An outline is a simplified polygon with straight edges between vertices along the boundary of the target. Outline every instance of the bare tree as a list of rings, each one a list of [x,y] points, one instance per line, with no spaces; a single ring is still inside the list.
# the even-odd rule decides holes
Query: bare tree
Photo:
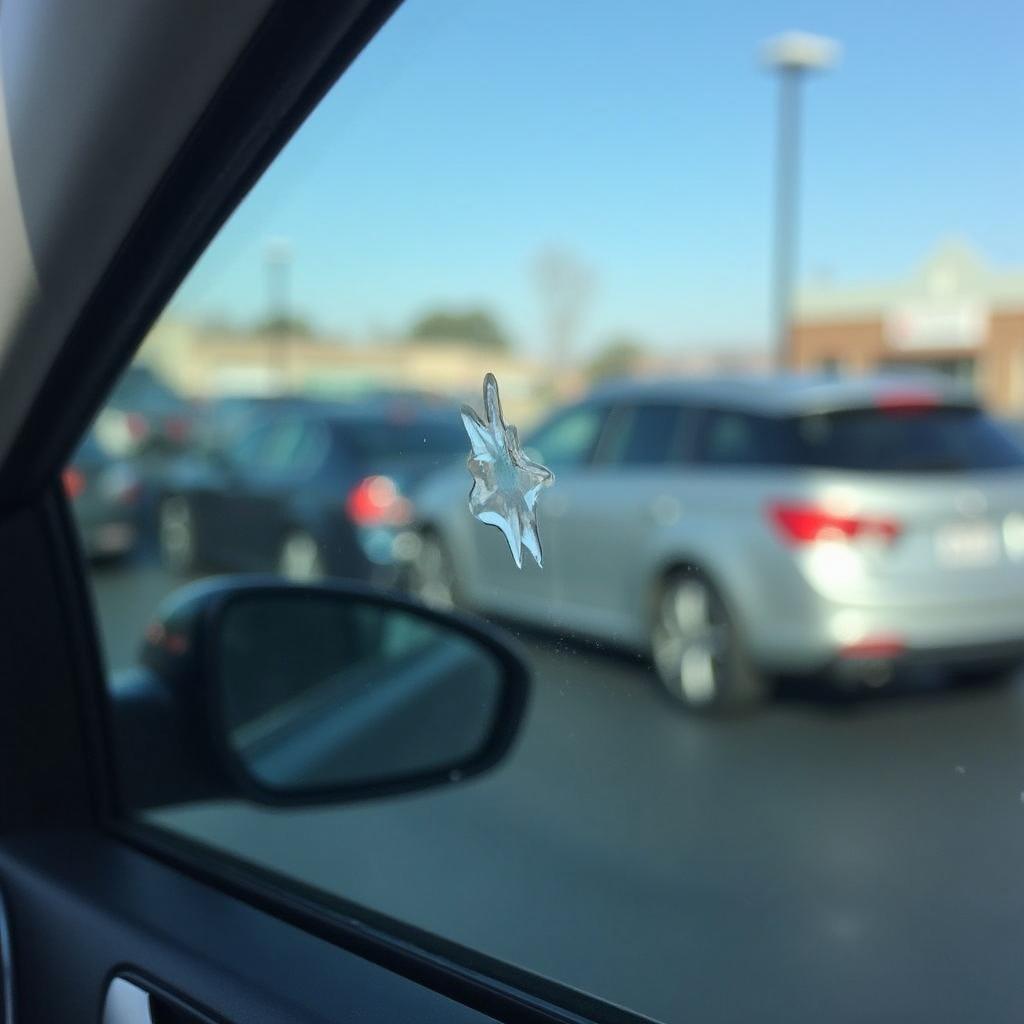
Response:
[[[568,365],[572,349],[588,302],[593,294],[596,282],[594,273],[584,262],[569,250],[555,247],[549,247],[542,250],[535,259],[533,269],[542,307],[548,337],[549,353],[555,368],[564,369]]]

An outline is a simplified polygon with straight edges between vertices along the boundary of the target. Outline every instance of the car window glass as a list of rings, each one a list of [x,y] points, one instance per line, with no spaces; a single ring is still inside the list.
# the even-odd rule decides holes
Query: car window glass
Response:
[[[344,431],[348,447],[361,459],[371,461],[389,458],[425,459],[440,465],[467,450],[466,430],[454,418],[442,419],[432,417],[406,422],[372,420],[352,424]]]
[[[601,463],[625,465],[655,465],[678,461],[684,450],[685,439],[682,435],[686,418],[684,409],[678,405],[659,405],[628,406],[617,410],[602,441],[598,457]]]
[[[290,461],[285,467],[298,476],[305,476],[313,474],[319,469],[327,455],[328,443],[327,432],[322,424],[306,421],[291,453]]]
[[[769,464],[783,462],[779,452],[778,435],[779,429],[778,422],[772,418],[729,411],[713,411],[706,414],[702,425],[698,449],[698,459],[707,464],[720,466]]]
[[[793,460],[796,464],[821,467],[894,472],[930,472],[956,470],[1012,469],[1024,465],[1024,453],[1016,442],[980,409],[893,410],[882,416],[873,410],[857,410],[806,417],[788,422]]]
[[[262,455],[264,466],[268,472],[280,474],[294,471],[299,468],[296,464],[297,456],[309,432],[307,427],[300,419],[285,419],[276,424],[270,434],[266,448]]]
[[[606,410],[597,406],[585,406],[570,411],[542,427],[527,442],[528,450],[550,466],[574,467],[581,465],[588,461],[597,443],[606,415]]]
[[[532,672],[526,724],[508,758],[471,781],[362,803],[267,807],[239,797],[184,800],[131,814],[131,824],[201,849],[209,884],[250,869],[324,913],[389,933],[504,982],[520,968],[543,998],[558,984],[664,1023],[1016,1020],[1019,965],[1012,924],[1023,853],[1024,670],[1024,229],[1019,2],[885,4],[693,1],[457,3],[405,0],[295,133],[212,239],[146,337],[94,429],[61,480],[89,573],[114,708],[163,601],[204,579],[248,574],[403,597],[515,644]],[[554,472],[550,487],[499,458],[470,460],[464,406],[481,416],[488,373],[525,452]],[[317,650],[250,650],[237,679],[239,701],[266,725]],[[379,708],[397,662],[414,684],[434,643],[396,635],[393,649],[359,673],[358,693]],[[396,748],[443,736],[450,717],[415,714]],[[568,1003],[574,1019],[620,1017]],[[325,651],[346,646],[324,617]],[[296,728],[298,755],[317,745]]]
[[[259,424],[244,433],[236,443],[227,447],[226,452],[230,460],[237,468],[247,471],[253,471],[266,467],[273,446],[276,442],[279,434],[278,425],[272,421]]]

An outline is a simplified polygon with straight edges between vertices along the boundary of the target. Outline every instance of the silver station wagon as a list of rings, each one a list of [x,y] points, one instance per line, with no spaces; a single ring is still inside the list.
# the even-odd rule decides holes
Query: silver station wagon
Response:
[[[737,709],[762,699],[778,674],[804,674],[846,687],[884,686],[902,662],[933,659],[969,670],[1013,666],[1024,651],[1024,451],[967,395],[938,379],[901,375],[882,378],[786,377],[614,384],[556,412],[524,442],[557,476],[537,506],[545,565],[516,568],[501,533],[474,520],[467,511],[468,474],[460,465],[431,477],[415,496],[416,532],[410,548],[409,586],[425,601],[439,605],[458,603],[483,612],[607,641],[650,654],[666,690],[689,708],[709,710]]]

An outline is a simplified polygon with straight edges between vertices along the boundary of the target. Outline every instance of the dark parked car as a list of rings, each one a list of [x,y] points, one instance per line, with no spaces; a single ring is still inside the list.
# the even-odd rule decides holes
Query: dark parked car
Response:
[[[409,398],[388,398],[343,405],[294,400],[260,404],[239,435],[230,434],[177,461],[169,473],[158,507],[158,540],[163,561],[171,570],[187,575],[206,565],[239,570],[275,570],[292,579],[308,580],[333,575],[393,584],[410,515],[409,488],[419,479],[467,450],[467,441],[456,409]]]
[[[125,373],[116,386],[95,425],[96,434],[105,449],[116,455],[128,457],[179,452],[189,442],[192,427],[193,411],[191,405],[146,366],[131,366]]]
[[[93,559],[112,558],[128,554],[135,548],[138,538],[138,512],[140,485],[134,468],[125,460],[111,455],[97,440],[91,430],[85,437],[63,474],[63,484],[69,499],[86,554]]]
[[[191,439],[193,446],[207,452],[229,448],[257,424],[275,416],[309,407],[309,400],[300,397],[284,395],[251,395],[244,394],[217,397],[206,402],[197,414]]]

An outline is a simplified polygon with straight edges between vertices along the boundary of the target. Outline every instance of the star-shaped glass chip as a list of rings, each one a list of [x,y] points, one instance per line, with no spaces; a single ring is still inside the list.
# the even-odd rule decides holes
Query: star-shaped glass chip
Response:
[[[529,459],[521,449],[516,427],[504,423],[497,381],[492,373],[486,373],[483,389],[485,419],[481,419],[471,406],[463,404],[461,417],[471,443],[471,454],[466,462],[474,482],[469,497],[469,510],[480,522],[500,528],[505,537],[517,567],[522,568],[522,548],[527,548],[539,567],[543,565],[542,549],[536,521],[535,507],[541,490],[554,482],[554,474],[544,466]]]

